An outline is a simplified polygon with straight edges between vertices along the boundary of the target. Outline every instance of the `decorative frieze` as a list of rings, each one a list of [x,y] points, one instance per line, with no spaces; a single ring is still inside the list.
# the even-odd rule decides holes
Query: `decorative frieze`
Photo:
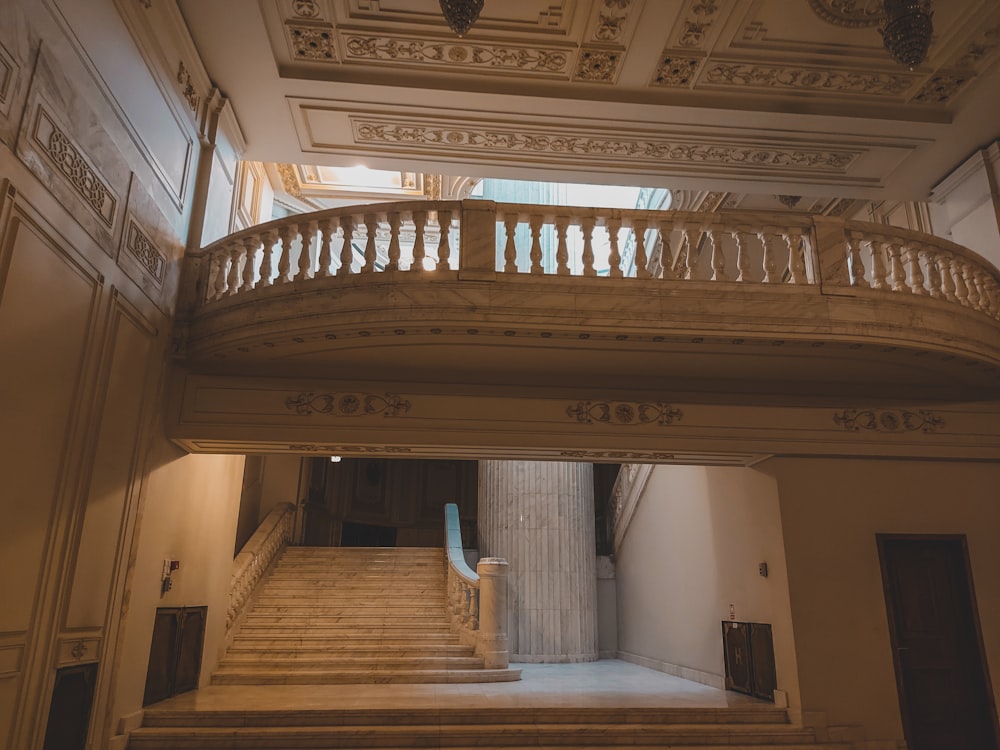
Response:
[[[535,73],[557,74],[568,75],[569,55],[564,51],[514,45],[492,45],[432,42],[423,40],[366,35],[350,35],[345,38],[345,61],[358,60],[413,63],[429,65],[450,65],[461,71],[489,69]]]
[[[655,84],[665,86],[687,87],[692,83],[695,74],[701,62],[701,58],[679,56],[673,53],[665,52],[658,67],[654,80]]]
[[[164,278],[167,259],[166,255],[159,250],[152,241],[140,228],[134,219],[130,217],[128,223],[125,234],[125,241],[124,248],[141,266],[146,273],[153,279],[157,286],[161,286]]]
[[[581,51],[574,79],[580,81],[613,83],[617,74],[617,68],[622,56],[622,52],[597,49],[583,49]]]
[[[178,68],[176,79],[181,88],[181,92],[191,109],[196,112],[200,103],[200,99],[194,87],[190,73],[186,68],[182,60]]]
[[[566,415],[581,423],[589,424],[598,423],[624,425],[648,424],[669,425],[681,419],[683,415],[682,411],[662,402],[602,402],[580,401],[566,407]]]
[[[109,229],[114,224],[118,201],[110,187],[83,155],[81,151],[58,127],[43,107],[39,105],[32,134],[35,142],[55,164],[60,172],[74,188],[86,204]]]
[[[929,410],[909,410],[873,409],[867,410],[845,409],[833,414],[833,421],[850,431],[866,430],[880,432],[895,433],[919,431],[925,433],[933,433],[945,425],[944,420]]]
[[[928,80],[910,101],[921,104],[947,104],[975,75],[970,72],[940,72]]]
[[[401,454],[412,453],[413,449],[408,447],[390,446],[329,445],[303,444],[288,444],[288,451],[296,453],[317,453],[327,455],[381,454]]]
[[[823,20],[835,25],[848,28],[861,28],[875,26],[881,22],[883,15],[883,0],[808,0],[811,8]]]
[[[679,46],[690,49],[695,48],[703,48],[709,31],[719,15],[719,6],[717,0],[693,0],[682,23],[679,36],[677,41]]]
[[[411,403],[393,393],[378,394],[356,393],[325,393],[304,392],[288,397],[285,402],[286,407],[299,415],[306,416],[317,414],[346,417],[380,415],[387,417],[398,417],[409,411]]]
[[[414,122],[404,124],[352,118],[355,143],[363,144],[403,145],[440,152],[442,148],[485,152],[572,155],[591,158],[607,158],[668,163],[763,167],[775,169],[808,169],[843,173],[860,155],[861,151],[799,148],[791,149],[774,146],[757,146],[721,143],[685,143],[664,139],[619,138],[607,136],[572,136],[559,133],[525,133],[511,128],[464,125],[445,127]]]
[[[879,96],[889,95],[898,96],[910,88],[914,80],[911,76],[876,72],[842,71],[827,69],[741,63],[713,63],[706,67],[702,79],[705,83],[713,85],[822,91]]]
[[[333,27],[329,24],[321,25],[313,25],[297,24],[289,22],[286,26],[292,56],[297,59],[318,62],[339,62],[335,46],[335,36]]]

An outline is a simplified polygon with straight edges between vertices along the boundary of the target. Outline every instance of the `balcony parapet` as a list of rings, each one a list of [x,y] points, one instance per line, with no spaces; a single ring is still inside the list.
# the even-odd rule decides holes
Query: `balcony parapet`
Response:
[[[188,313],[209,308],[231,297],[248,300],[275,286],[300,291],[329,279],[398,271],[431,278],[454,271],[457,279],[487,281],[512,275],[607,277],[610,285],[617,279],[658,279],[670,283],[708,281],[722,284],[816,286],[832,291],[841,288],[936,299],[1000,320],[1000,274],[992,264],[966,248],[938,237],[889,226],[789,213],[730,211],[707,213],[544,206],[470,200],[406,202],[339,208],[289,217],[239,231],[189,256]],[[606,266],[598,269],[597,244],[607,247]],[[549,233],[551,252],[545,253],[544,234]]]

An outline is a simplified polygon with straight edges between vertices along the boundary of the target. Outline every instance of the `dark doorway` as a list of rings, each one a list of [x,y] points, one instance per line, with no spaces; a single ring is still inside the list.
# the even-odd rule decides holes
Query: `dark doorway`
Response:
[[[157,608],[154,624],[144,695],[143,705],[148,705],[180,693],[195,689],[198,685],[207,613],[207,607],[195,607],[179,608]]]
[[[341,546],[348,547],[396,547],[397,528],[393,527],[344,522],[342,528]]]
[[[964,536],[915,536],[877,535],[904,732],[909,750],[997,750],[996,713],[983,650]]]
[[[89,722],[98,668],[97,663],[62,668],[57,670],[44,743],[44,750],[81,750],[85,748]]]

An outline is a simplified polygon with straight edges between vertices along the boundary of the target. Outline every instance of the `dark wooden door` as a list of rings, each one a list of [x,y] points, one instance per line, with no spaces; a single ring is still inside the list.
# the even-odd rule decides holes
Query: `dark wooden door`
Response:
[[[58,669],[51,701],[43,750],[84,750],[85,746],[98,668],[97,663]]]
[[[964,537],[924,537],[879,535],[878,542],[903,724],[909,750],[997,750],[995,707],[982,648]]]
[[[157,608],[151,644],[144,694],[143,705],[148,705],[197,687],[202,655],[207,612],[207,607]]]

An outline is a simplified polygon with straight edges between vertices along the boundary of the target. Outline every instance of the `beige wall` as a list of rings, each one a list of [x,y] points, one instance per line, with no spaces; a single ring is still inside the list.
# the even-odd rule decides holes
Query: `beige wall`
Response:
[[[869,741],[903,739],[876,540],[876,533],[966,534],[981,624],[995,695],[1000,691],[1000,464],[861,460],[772,459],[761,466],[778,484],[803,710],[825,712],[830,724],[863,724]]]
[[[617,553],[618,629],[619,648],[622,653],[659,663],[669,672],[721,686],[724,668],[720,622],[729,618],[729,605],[734,605],[737,620],[772,623],[779,689],[789,693],[794,706],[797,684],[776,482],[751,469],[686,466],[657,466],[653,471]],[[765,579],[758,574],[758,563],[767,561],[770,575]]]

